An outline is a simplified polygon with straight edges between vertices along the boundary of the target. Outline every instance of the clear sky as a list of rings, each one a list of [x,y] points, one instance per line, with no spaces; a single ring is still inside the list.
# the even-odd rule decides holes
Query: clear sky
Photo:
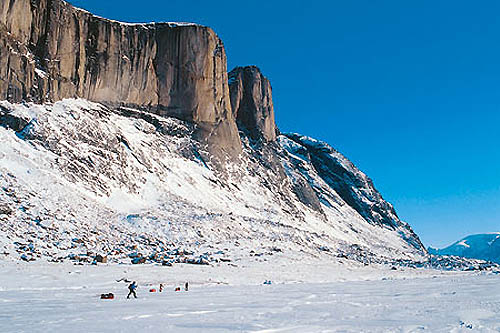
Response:
[[[377,1],[371,0],[335,1],[257,0],[251,1],[161,0],[72,0],[73,4],[105,17],[129,22],[180,21],[196,22],[212,27],[224,41],[228,57],[228,70],[238,65],[257,65],[272,82],[277,124],[282,131],[294,131],[326,141],[345,155],[372,178],[377,188],[388,201],[392,202],[401,218],[411,224],[426,246],[445,246],[468,234],[500,231],[500,1],[427,0],[419,1]]]

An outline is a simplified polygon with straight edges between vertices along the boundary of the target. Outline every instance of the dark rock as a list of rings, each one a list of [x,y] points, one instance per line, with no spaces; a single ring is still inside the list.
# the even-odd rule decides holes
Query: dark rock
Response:
[[[0,215],[4,214],[7,215],[11,215],[13,212],[12,208],[8,205],[3,203],[0,203]]]
[[[96,255],[94,259],[95,259],[96,262],[101,263],[107,263],[108,259],[107,256],[103,256],[99,254],[97,255]]]
[[[33,255],[29,254],[22,254],[21,257],[22,260],[28,262],[34,261],[36,260]]]
[[[29,124],[30,120],[25,118],[10,114],[11,113],[2,113],[0,110],[0,126],[10,129],[14,130],[16,132],[20,132]]]
[[[258,68],[254,66],[238,67],[229,72],[231,104],[233,112],[233,118],[237,119],[238,126],[247,131],[252,139],[262,139],[265,141],[276,141],[276,130],[271,85],[268,79],[264,77]]]
[[[302,178],[298,178],[292,185],[292,190],[300,201],[307,206],[313,209],[318,212],[323,212],[320,201],[318,197],[310,185],[306,180]]]
[[[142,257],[135,257],[137,258],[133,258],[131,261],[132,264],[144,264],[146,262],[146,258]]]

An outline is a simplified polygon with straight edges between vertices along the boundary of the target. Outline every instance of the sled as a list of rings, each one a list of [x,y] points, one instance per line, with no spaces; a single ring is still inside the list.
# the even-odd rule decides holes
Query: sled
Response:
[[[105,294],[101,294],[100,299],[114,299],[114,294],[112,293],[109,293]]]

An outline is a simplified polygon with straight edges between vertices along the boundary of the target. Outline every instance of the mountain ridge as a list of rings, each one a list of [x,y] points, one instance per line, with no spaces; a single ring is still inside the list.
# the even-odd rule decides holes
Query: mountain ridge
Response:
[[[206,263],[219,260],[222,254],[242,259],[261,253],[265,256],[301,254],[346,258],[367,263],[398,259],[423,260],[428,253],[409,225],[400,220],[391,204],[385,201],[368,177],[328,144],[296,134],[283,134],[276,128],[271,83],[256,66],[238,67],[227,74],[225,51],[222,43],[211,29],[195,25],[128,25],[99,18],[74,8],[61,0],[19,1],[0,4],[0,43],[7,46],[7,85],[0,85],[0,131],[3,144],[0,148],[0,220],[6,228],[0,242],[8,256],[20,256],[25,260],[48,258],[59,260],[92,257],[84,253],[104,253],[114,260],[148,261],[169,264],[184,260]],[[71,37],[69,46],[85,48],[84,55],[71,54],[50,66],[66,47],[67,37],[77,26],[79,33]],[[14,21],[24,10],[31,13],[30,22]],[[73,19],[70,32],[57,32],[69,18]],[[47,21],[42,35],[37,28],[41,18]],[[133,57],[137,67],[119,65],[131,61]],[[112,76],[111,89],[101,87]],[[90,81],[82,81],[81,69]],[[142,72],[147,68],[152,69],[151,76]],[[147,96],[152,90],[156,94],[152,100]],[[149,87],[159,83],[158,90]],[[142,94],[130,93],[134,88]]]
[[[493,232],[491,233],[475,234],[467,236],[454,243],[447,247],[440,249],[429,247],[428,249],[429,253],[436,255],[457,256],[466,258],[479,259],[493,262],[500,263],[500,232]]]

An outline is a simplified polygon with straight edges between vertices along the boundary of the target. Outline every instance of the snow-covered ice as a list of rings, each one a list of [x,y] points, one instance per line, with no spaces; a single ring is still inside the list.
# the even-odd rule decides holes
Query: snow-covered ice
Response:
[[[467,332],[500,332],[500,276],[489,273],[449,273],[427,270],[393,271],[379,268],[315,267],[310,263],[301,268],[287,266],[267,267],[268,276],[275,278],[271,285],[263,285],[266,270],[257,265],[245,269],[228,266],[210,267],[179,265],[173,267],[116,265],[102,266],[75,266],[67,264],[27,263],[1,262],[0,267],[0,332],[135,332],[139,331],[190,332]],[[120,278],[135,279],[139,282],[138,299],[126,300],[127,284]],[[160,282],[166,282],[166,291],[162,293],[149,293],[150,284],[157,287]],[[183,284],[185,280],[191,283],[190,292],[174,292],[174,287]],[[115,300],[99,300],[99,294],[113,291]]]

